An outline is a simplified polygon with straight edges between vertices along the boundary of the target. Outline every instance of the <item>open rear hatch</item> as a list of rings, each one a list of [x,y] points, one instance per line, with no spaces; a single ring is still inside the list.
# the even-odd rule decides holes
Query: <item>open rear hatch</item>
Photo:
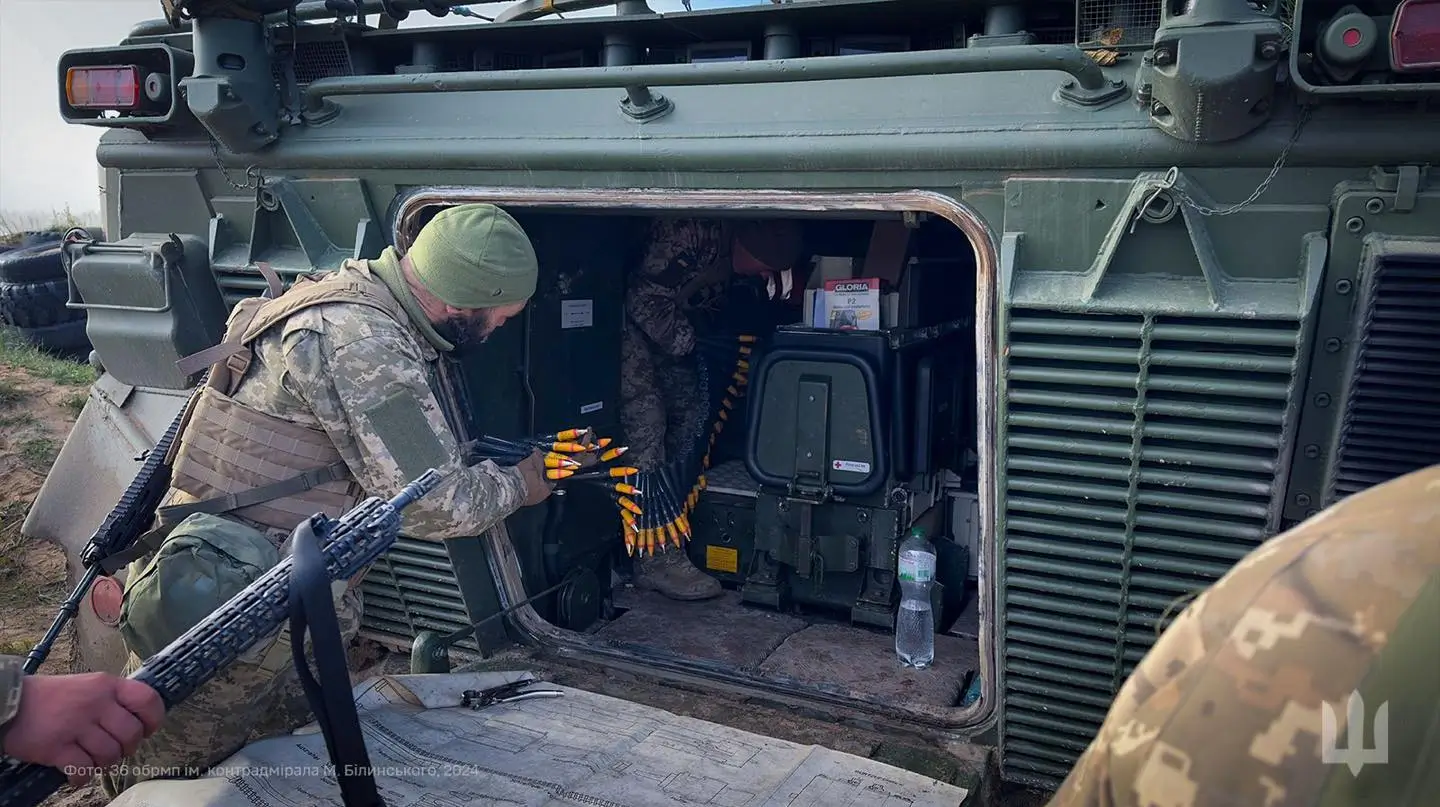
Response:
[[[987,683],[985,541],[980,508],[988,450],[979,424],[985,421],[993,254],[988,237],[958,204],[932,194],[821,198],[791,210],[738,194],[730,204],[684,205],[684,194],[656,192],[543,206],[450,190],[416,193],[396,205],[396,229],[402,246],[443,205],[485,199],[505,206],[525,225],[541,263],[540,287],[519,328],[505,328],[449,368],[457,433],[512,438],[584,426],[621,441],[618,406],[620,343],[626,279],[644,245],[638,239],[653,216],[789,217],[805,226],[806,254],[793,274],[792,303],[769,301],[759,280],[714,328],[757,336],[756,348],[712,373],[709,462],[689,520],[693,538],[677,551],[724,585],[722,597],[681,603],[633,586],[615,497],[600,487],[574,486],[544,505],[517,513],[491,535],[436,544],[404,540],[370,572],[364,585],[367,635],[397,649],[413,649],[417,669],[448,671],[443,655],[484,656],[515,640],[539,643],[549,650],[663,677],[681,678],[905,727],[953,732],[975,727],[991,712]],[[896,547],[913,526],[923,527],[938,552],[935,663],[926,669],[907,669],[895,658]],[[878,278],[878,325],[840,331],[815,321],[814,296],[829,279]],[[694,481],[680,480],[681,499]]]

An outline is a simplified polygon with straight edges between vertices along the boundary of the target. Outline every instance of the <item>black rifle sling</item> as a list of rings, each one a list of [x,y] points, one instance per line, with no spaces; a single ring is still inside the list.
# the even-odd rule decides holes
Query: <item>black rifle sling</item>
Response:
[[[347,662],[321,546],[312,518],[300,524],[292,535],[293,561],[290,596],[292,653],[301,684],[322,731],[346,807],[385,807],[376,785],[353,697]],[[312,674],[304,652],[307,626],[309,630],[319,680]]]

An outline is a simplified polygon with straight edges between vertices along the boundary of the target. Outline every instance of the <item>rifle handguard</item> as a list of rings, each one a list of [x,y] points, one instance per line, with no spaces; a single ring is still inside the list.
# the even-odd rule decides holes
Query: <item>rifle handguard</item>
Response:
[[[266,636],[278,631],[290,618],[289,589],[293,557],[287,557],[147,661],[129,677],[155,688],[167,710],[183,701]],[[336,520],[317,514],[308,521],[324,544],[326,574],[332,580],[350,579],[388,550],[398,537],[401,510],[436,489],[445,478],[433,468],[410,483],[391,500],[370,497]],[[67,776],[57,768],[0,757],[0,807],[36,807],[67,782]]]

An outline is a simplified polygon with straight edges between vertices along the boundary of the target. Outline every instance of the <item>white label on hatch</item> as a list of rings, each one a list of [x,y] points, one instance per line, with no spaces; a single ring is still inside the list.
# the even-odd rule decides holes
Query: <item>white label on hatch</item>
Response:
[[[832,470],[861,473],[869,473],[871,469],[871,465],[866,462],[839,460],[832,461]]]
[[[580,414],[588,414],[599,411],[603,408],[603,401],[583,405],[580,409]]]
[[[588,299],[561,300],[561,329],[592,327],[593,323],[593,301]]]

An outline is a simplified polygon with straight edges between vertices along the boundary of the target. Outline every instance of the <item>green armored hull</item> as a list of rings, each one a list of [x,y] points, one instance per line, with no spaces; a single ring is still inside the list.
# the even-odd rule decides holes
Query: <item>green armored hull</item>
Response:
[[[625,284],[654,217],[786,218],[804,226],[806,259],[794,271],[799,302],[770,309],[747,393],[722,432],[685,552],[728,589],[719,600],[675,606],[634,591],[615,505],[581,491],[512,518],[489,534],[438,544],[402,538],[364,581],[366,635],[430,659],[436,638],[489,618],[448,652],[486,655],[521,640],[573,659],[812,710],[942,742],[973,740],[996,746],[1004,779],[1053,789],[1089,742],[1121,684],[1181,605],[1266,539],[1350,494],[1440,460],[1431,425],[1440,403],[1440,313],[1439,57],[1391,46],[1405,8],[1381,2],[1359,21],[1338,3],[980,3],[838,0],[655,14],[636,2],[561,21],[549,13],[601,3],[518,4],[494,21],[427,27],[386,18],[377,2],[341,22],[316,2],[254,21],[216,16],[141,24],[122,45],[69,52],[60,63],[61,113],[73,123],[108,127],[96,155],[107,174],[105,241],[67,247],[70,278],[84,306],[101,380],[23,529],[77,551],[133,471],[132,457],[172,419],[195,380],[174,362],[219,340],[228,308],[265,288],[258,262],[290,278],[407,245],[439,208],[478,200],[505,206],[531,234],[541,266],[540,288],[520,322],[436,369],[456,435],[544,433],[580,425],[619,435],[619,345]],[[927,527],[940,548],[936,666],[922,673],[894,668],[895,546],[911,525]],[[876,279],[875,327],[840,331],[815,313],[814,298],[835,280]],[[67,70],[119,65],[137,100],[117,113],[65,92]],[[115,631],[85,607],[79,617],[85,666],[118,670],[123,655]],[[1352,45],[1350,26],[1383,33]]]

